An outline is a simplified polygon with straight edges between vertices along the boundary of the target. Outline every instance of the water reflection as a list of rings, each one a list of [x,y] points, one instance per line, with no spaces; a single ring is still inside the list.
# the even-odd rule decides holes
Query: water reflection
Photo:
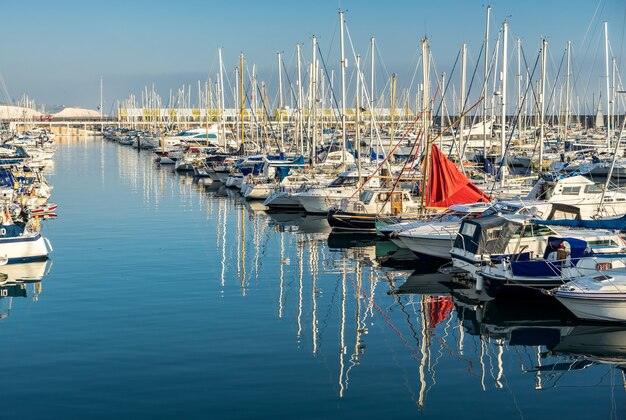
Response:
[[[267,289],[271,295],[268,305],[275,322],[262,328],[291,327],[289,347],[276,344],[276,351],[294,365],[301,363],[302,352],[311,360],[320,361],[314,366],[328,371],[334,396],[342,399],[364,384],[373,369],[383,370],[404,392],[403,398],[410,398],[417,409],[426,410],[429,404],[444,406],[440,395],[452,386],[454,392],[497,392],[506,388],[512,393],[547,389],[566,383],[600,392],[621,386],[626,346],[626,328],[578,325],[560,305],[512,304],[493,301],[483,302],[451,275],[437,272],[445,262],[421,257],[371,235],[332,233],[325,217],[297,213],[268,213],[262,205],[244,200],[236,192],[205,180],[199,181],[157,165],[145,153],[118,146],[119,177],[143,198],[147,211],[159,210],[166,195],[175,191],[184,211],[201,210],[207,222],[206,236],[210,246],[207,262],[218,273],[209,279],[219,296],[241,306],[258,304],[258,294]],[[563,378],[584,366],[585,377]],[[254,311],[268,311],[255,307]]]
[[[37,301],[42,291],[42,280],[49,272],[52,265],[51,260],[42,261],[18,264],[9,264],[0,267],[0,318],[7,318],[13,308],[13,298],[21,297],[25,298],[29,296],[29,289],[32,301]]]

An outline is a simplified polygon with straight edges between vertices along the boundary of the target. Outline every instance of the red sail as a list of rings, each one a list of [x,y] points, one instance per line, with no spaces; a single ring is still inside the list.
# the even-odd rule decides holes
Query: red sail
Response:
[[[426,207],[448,207],[454,204],[462,204],[480,202],[489,202],[489,196],[487,195],[477,187],[464,175],[458,170],[455,164],[451,161],[433,144],[431,151],[431,161],[427,188],[426,203]]]

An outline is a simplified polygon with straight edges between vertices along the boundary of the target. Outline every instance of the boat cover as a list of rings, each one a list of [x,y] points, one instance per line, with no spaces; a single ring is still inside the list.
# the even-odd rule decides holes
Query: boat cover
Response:
[[[572,227],[580,228],[597,229],[626,230],[626,215],[618,218],[606,219],[584,220],[573,220],[569,219],[557,220],[532,220],[532,223],[540,225],[552,225]]]
[[[512,272],[514,276],[531,277],[549,277],[560,276],[563,264],[576,264],[580,258],[592,256],[593,252],[585,241],[579,239],[567,237],[549,237],[547,245],[542,259],[523,261],[517,261],[513,259],[510,262]],[[548,256],[552,253],[557,251],[563,242],[569,243],[569,259],[561,261],[548,261]]]

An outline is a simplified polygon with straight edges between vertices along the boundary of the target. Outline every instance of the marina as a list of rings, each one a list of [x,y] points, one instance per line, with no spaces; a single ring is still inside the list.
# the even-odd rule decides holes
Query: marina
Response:
[[[46,418],[52,409],[56,416],[83,416],[196,417],[209,415],[225,418],[255,417],[258,412],[287,417],[319,417],[424,415],[437,418],[459,415],[470,418],[503,416],[525,417],[618,418],[625,416],[624,326],[581,323],[562,307],[551,302],[533,303],[474,302],[465,287],[454,286],[450,275],[437,273],[438,264],[408,262],[390,242],[369,235],[333,234],[324,217],[299,213],[266,213],[259,203],[154,162],[154,154],[96,138],[62,139],[46,175],[62,208],[59,219],[46,221],[45,231],[56,249],[50,267],[38,269],[40,282],[1,288],[5,319],[1,319],[4,346],[0,346],[6,397],[13,402],[4,411],[10,416]]]
[[[457,0],[435,3],[390,2],[391,14],[382,14],[383,5],[345,0],[329,13],[328,5],[299,4],[297,12],[271,2],[179,5],[111,3],[87,18],[84,10],[61,0],[43,23],[34,18],[33,32],[11,29],[0,74],[0,381],[6,401],[1,418],[20,419],[371,418],[566,419],[626,419],[626,89],[623,80],[626,10],[618,0],[598,0],[592,4],[471,4]],[[45,66],[24,66],[23,53],[34,45],[33,34],[44,28],[48,34],[36,60]],[[25,16],[25,5],[9,3],[8,16]],[[95,17],[107,28],[95,30]]]

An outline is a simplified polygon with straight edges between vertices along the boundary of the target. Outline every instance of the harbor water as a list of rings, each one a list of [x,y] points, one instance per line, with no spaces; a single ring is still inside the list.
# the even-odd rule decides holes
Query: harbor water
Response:
[[[152,154],[95,138],[60,139],[53,164],[47,170],[47,178],[54,186],[52,201],[58,203],[58,219],[44,221],[43,230],[54,248],[51,261],[0,267],[0,272],[40,271],[42,280],[0,288],[1,384],[4,402],[2,418],[103,418],[394,418],[405,417],[483,419],[492,418],[566,418],[571,419],[626,418],[626,326],[580,325],[559,304],[493,303],[478,305],[467,299],[462,289],[430,262],[397,252],[391,244],[365,236],[331,234],[325,218],[297,213],[267,214],[259,204],[247,202],[234,193],[174,172],[172,168],[155,163]]]

